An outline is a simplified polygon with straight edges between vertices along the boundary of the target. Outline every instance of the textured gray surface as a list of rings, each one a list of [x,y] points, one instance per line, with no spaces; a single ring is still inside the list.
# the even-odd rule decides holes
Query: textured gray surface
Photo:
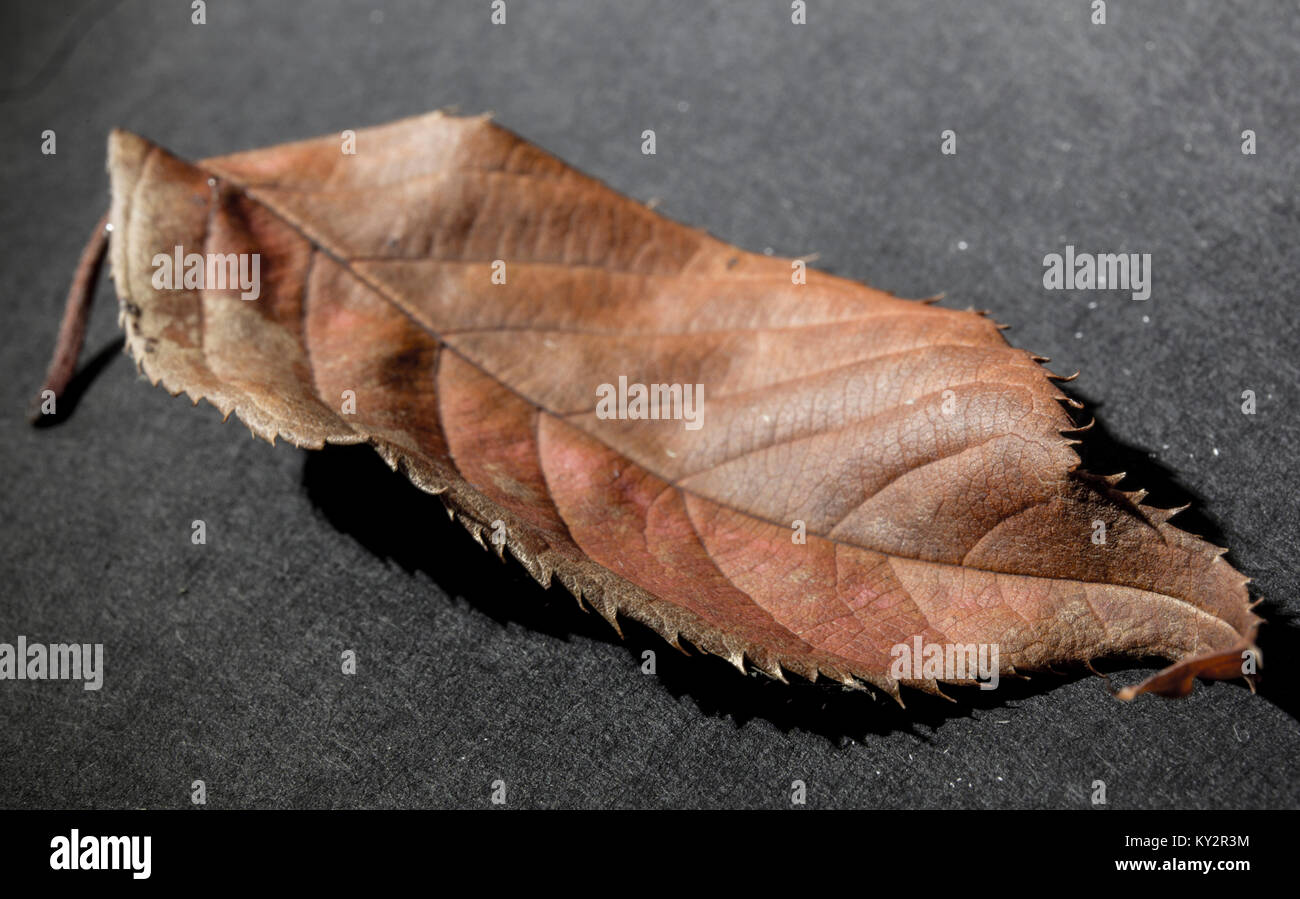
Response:
[[[207,26],[190,25],[188,3],[4,5],[3,295],[7,304],[0,392],[0,637],[104,642],[107,684],[96,694],[66,684],[0,682],[0,807],[181,807],[202,777],[212,806],[484,806],[499,777],[513,806],[787,806],[791,780],[806,781],[810,806],[1090,808],[1091,782],[1105,780],[1110,808],[1300,805],[1296,614],[1300,592],[1295,465],[1300,346],[1293,303],[1300,264],[1297,78],[1300,32],[1294,3],[1112,3],[1107,26],[1089,25],[1087,2],[810,3],[807,26],[792,26],[785,1],[711,3],[509,2],[506,26],[489,25],[489,4],[209,2]],[[818,266],[910,297],[946,292],[948,305],[989,308],[1017,345],[1051,356],[1102,423],[1093,467],[1128,470],[1164,504],[1196,499],[1182,525],[1225,543],[1265,601],[1268,679],[1260,697],[1235,684],[1202,685],[1188,701],[1118,704],[1092,676],[1044,677],[952,706],[919,698],[908,713],[850,694],[742,678],[717,660],[681,657],[639,629],[623,644],[561,591],[546,591],[477,548],[440,508],[360,449],[311,454],[250,440],[243,426],[149,387],[114,349],[116,303],[101,295],[86,348],[104,364],[65,424],[33,431],[21,415],[46,363],[67,282],[89,228],[106,206],[105,133],[119,124],[193,158],[371,124],[448,105],[482,111],[621,191],[749,249],[821,254]],[[1085,250],[1151,252],[1156,288],[1146,304],[1118,292],[1044,292],[1041,259],[1069,242]],[[338,673],[345,647],[360,654],[358,676]],[[642,650],[658,649],[659,675],[639,673]],[[208,522],[208,546],[188,542],[194,518]],[[640,154],[642,129],[658,131],[658,155]],[[958,132],[957,156],[938,153],[943,129]],[[45,128],[58,132],[57,156],[38,152]],[[1258,155],[1239,152],[1244,128],[1258,132]],[[1258,415],[1240,413],[1242,390],[1258,393]]]

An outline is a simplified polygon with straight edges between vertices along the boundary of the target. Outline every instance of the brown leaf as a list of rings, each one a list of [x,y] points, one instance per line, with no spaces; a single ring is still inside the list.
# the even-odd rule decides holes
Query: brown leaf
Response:
[[[901,649],[968,645],[997,647],[1001,675],[1112,655],[1161,656],[1177,663],[1124,695],[1188,693],[1195,677],[1236,678],[1258,630],[1243,577],[1212,546],[1167,524],[1172,514],[1079,469],[1065,398],[1035,357],[1007,345],[997,325],[981,315],[909,301],[813,270],[798,284],[799,263],[747,253],[655,214],[486,120],[433,114],[358,132],[353,156],[335,136],[189,163],[121,130],[110,137],[112,260],[129,350],[151,381],[237,414],[256,434],[306,447],[368,442],[394,467],[445,501],[477,538],[497,536],[540,582],[557,579],[616,626],[618,613],[777,678],[786,671],[899,693],[900,684],[932,692],[968,677],[949,668],[897,667]],[[157,289],[157,257],[198,254],[260,254],[261,296],[243,301],[239,289]],[[683,402],[667,409],[683,418],[602,418],[598,398],[626,385],[683,385],[703,414],[696,429]]]

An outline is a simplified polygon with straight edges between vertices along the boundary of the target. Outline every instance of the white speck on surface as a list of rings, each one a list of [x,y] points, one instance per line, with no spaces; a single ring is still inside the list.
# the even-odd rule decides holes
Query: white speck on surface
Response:
[[[966,250],[969,246],[965,240],[959,240],[957,244],[957,248],[962,251]]]
[[[1150,323],[1150,318],[1148,315],[1144,315],[1142,318],[1143,323]]]
[[[1083,335],[1084,334],[1080,331],[1076,331],[1074,335],[1075,339],[1082,339]]]

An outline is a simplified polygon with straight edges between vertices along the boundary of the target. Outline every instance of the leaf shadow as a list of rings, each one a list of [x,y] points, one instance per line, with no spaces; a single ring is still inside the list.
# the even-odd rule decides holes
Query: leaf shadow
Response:
[[[78,369],[57,400],[56,411],[52,414],[35,416],[32,420],[33,426],[40,428],[51,427],[61,424],[69,418],[92,383],[109,363],[121,353],[125,345],[125,337],[119,336],[98,351]]]
[[[1219,546],[1226,545],[1227,539],[1220,526],[1204,513],[1205,498],[1179,483],[1176,472],[1160,461],[1156,454],[1124,443],[1113,435],[1098,417],[1082,438],[1082,444],[1074,447],[1081,459],[1081,468],[1093,474],[1106,475],[1123,472],[1127,475],[1119,485],[1120,489],[1128,491],[1144,489],[1148,494],[1143,503],[1160,509],[1191,505],[1177,515],[1171,523],[1179,528]],[[1104,401],[1090,399],[1087,394],[1071,385],[1057,385],[1069,396],[1084,404],[1086,410],[1075,414],[1076,420],[1082,419],[1086,425],[1089,416],[1104,407]]]
[[[1300,657],[1300,616],[1282,607],[1278,601],[1266,598],[1256,611],[1265,619],[1257,641],[1264,664],[1261,668],[1260,682],[1257,689],[1261,696],[1274,704],[1294,720],[1300,721],[1300,667],[1292,661]]]

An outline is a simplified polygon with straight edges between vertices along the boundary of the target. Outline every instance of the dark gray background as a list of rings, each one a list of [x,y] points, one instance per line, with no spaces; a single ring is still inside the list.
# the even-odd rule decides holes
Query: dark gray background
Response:
[[[1296,806],[1300,797],[1297,608],[1297,279],[1300,275],[1296,5],[1292,3],[1109,3],[1108,25],[1091,26],[1089,2],[809,2],[808,25],[791,25],[789,2],[624,3],[509,1],[507,26],[489,25],[489,4],[209,2],[206,26],[190,25],[188,1],[8,4],[3,7],[3,370],[0,374],[0,639],[104,642],[107,678],[98,694],[64,683],[0,682],[0,805],[8,807],[187,807],[191,780],[206,780],[210,806],[487,806],[490,781],[506,780],[510,806],[787,806],[791,780],[807,782],[809,807],[1091,807],[1092,781],[1105,780],[1110,808]],[[312,454],[251,439],[243,426],[149,387],[117,351],[113,289],[105,278],[89,332],[77,412],[57,427],[29,429],[22,413],[44,370],[77,254],[106,203],[105,136],[123,125],[190,159],[362,126],[450,105],[496,112],[500,122],[626,193],[748,249],[822,254],[817,265],[898,293],[991,309],[1015,344],[1053,357],[1057,372],[1084,371],[1074,391],[1101,420],[1088,457],[1093,468],[1130,471],[1160,505],[1195,500],[1182,525],[1227,545],[1264,600],[1267,681],[1258,697],[1239,684],[1201,685],[1189,700],[1118,703],[1092,675],[1045,676],[951,705],[917,696],[907,712],[835,689],[743,678],[717,660],[680,656],[636,626],[625,644],[561,590],[546,591],[479,549],[441,510],[362,448]],[[1151,252],[1155,292],[1142,304],[1119,292],[1044,292],[1041,259],[1069,242],[1088,252]],[[1127,683],[1152,670],[1121,662],[1109,669]],[[660,650],[657,676],[639,673],[644,649]],[[340,675],[339,653],[357,650],[359,674]],[[658,155],[640,154],[642,129],[658,131]],[[209,544],[190,545],[190,522],[207,521]],[[939,154],[940,132],[957,131],[958,155]],[[1258,132],[1258,156],[1239,152],[1244,128]],[[39,153],[45,128],[58,132],[57,156]],[[1258,415],[1241,414],[1242,390],[1257,392]]]

